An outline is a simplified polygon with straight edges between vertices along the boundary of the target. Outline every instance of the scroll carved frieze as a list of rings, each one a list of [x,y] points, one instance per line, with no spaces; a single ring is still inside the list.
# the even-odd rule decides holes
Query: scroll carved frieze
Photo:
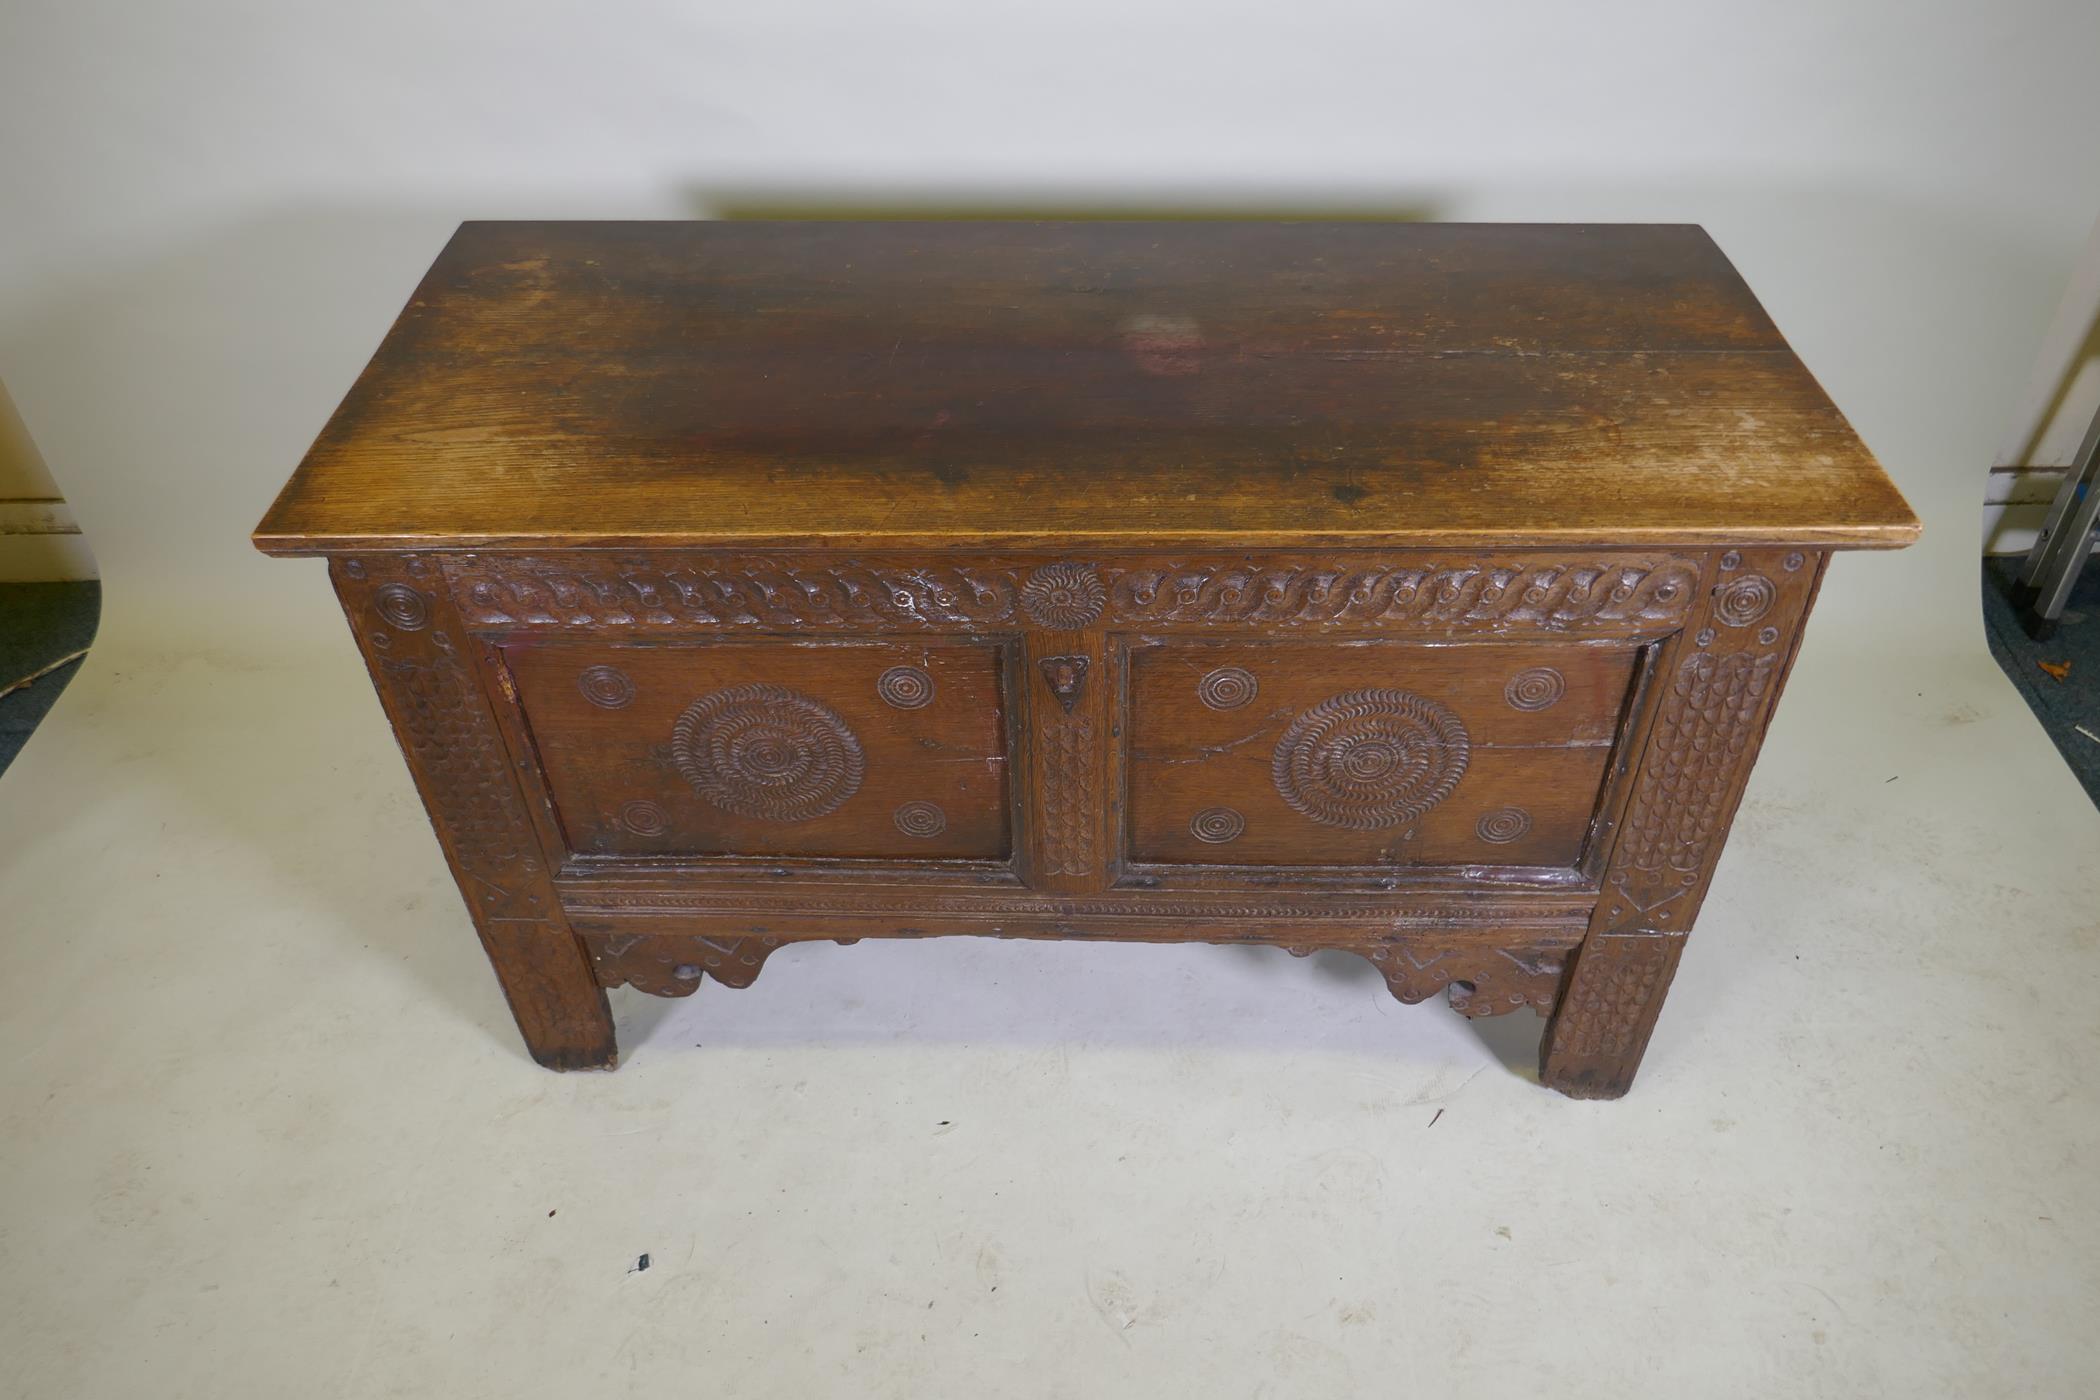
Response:
[[[1008,569],[850,562],[818,563],[772,559],[697,560],[673,563],[469,556],[449,566],[461,613],[472,626],[639,626],[712,625],[790,629],[806,626],[973,628],[1013,618],[1020,588]]]
[[[1280,796],[1293,810],[1319,824],[1353,830],[1372,830],[1399,825],[1417,817],[1449,796],[1466,772],[1470,749],[1469,735],[1458,715],[1441,704],[1407,691],[1371,688],[1336,695],[1301,712],[1279,740],[1272,759],[1272,779]]]
[[[1418,623],[1558,631],[1639,622],[1661,626],[1683,620],[1698,592],[1698,569],[1689,560],[1671,559],[1643,564],[1464,564],[1446,567],[1399,567],[1380,565],[1264,565],[1236,563],[1142,566],[1113,571],[1109,588],[1111,614],[1120,621],[1303,626],[1349,623],[1388,625]]]
[[[752,683],[715,692],[688,705],[674,725],[670,754],[678,771],[706,801],[727,812],[748,818],[789,823],[811,820],[836,810],[860,789],[865,766],[861,742],[844,720],[825,704],[784,686]]]
[[[1241,625],[1508,634],[1660,631],[1685,620],[1699,592],[1699,568],[1686,558],[1482,560],[1435,563],[1343,559],[1227,560],[899,561],[877,558],[820,561],[789,556],[656,554],[568,557],[473,554],[447,561],[456,604],[469,626],[487,628],[534,626],[610,628],[695,626],[793,630],[916,629],[983,630],[1029,624],[1062,631],[1109,623],[1208,627]]]

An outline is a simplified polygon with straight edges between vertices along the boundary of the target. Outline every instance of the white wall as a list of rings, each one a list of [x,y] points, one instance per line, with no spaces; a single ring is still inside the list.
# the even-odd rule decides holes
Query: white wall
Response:
[[[1340,204],[1456,218],[1690,219],[1707,223],[1927,517],[1929,540],[1904,563],[1841,569],[1825,608],[1866,607],[1884,632],[1918,608],[1975,607],[1976,500],[2099,201],[2089,134],[2100,127],[2100,8],[2086,0],[1998,3],[1386,3],[1077,3],[1023,8],[987,0],[719,3],[111,3],[107,0],[12,0],[0,27],[0,371],[102,560],[109,638],[148,632],[165,641],[331,625],[319,570],[252,557],[243,539],[456,220],[469,216],[701,216],[750,200],[1007,202],[1020,207]]]
[[[2037,352],[2008,432],[1992,465],[1984,514],[1986,552],[2020,555],[2030,549],[2048,508],[2100,406],[2100,223],[2095,224]]]
[[[0,382],[0,583],[89,579],[96,577],[94,562],[68,507],[5,388]]]

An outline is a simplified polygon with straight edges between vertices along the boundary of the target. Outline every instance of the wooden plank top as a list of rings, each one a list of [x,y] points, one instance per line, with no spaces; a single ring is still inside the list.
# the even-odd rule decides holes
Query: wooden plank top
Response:
[[[1917,518],[1704,231],[1694,226],[1201,222],[470,223],[460,227],[255,534],[266,553],[493,546],[1145,547],[1196,544],[1418,547],[1780,543],[1893,548],[1917,537]]]

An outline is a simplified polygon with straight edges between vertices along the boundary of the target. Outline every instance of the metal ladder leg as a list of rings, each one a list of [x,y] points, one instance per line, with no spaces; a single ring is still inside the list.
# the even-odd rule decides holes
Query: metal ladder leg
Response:
[[[2100,413],[2096,413],[2021,571],[2020,582],[2034,591],[2033,606],[2036,616],[2049,623],[2061,616],[2066,601],[2093,549],[2096,518],[2100,518],[2100,429]]]

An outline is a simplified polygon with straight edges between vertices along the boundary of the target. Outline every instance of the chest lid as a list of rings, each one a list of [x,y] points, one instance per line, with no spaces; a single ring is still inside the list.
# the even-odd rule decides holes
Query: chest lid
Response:
[[[260,549],[281,554],[452,546],[894,546],[1345,545],[1365,548],[1789,543],[1892,548],[1916,538],[1917,519],[1713,243],[1697,226],[1204,222],[957,222],[467,223],[457,231],[254,535]]]

